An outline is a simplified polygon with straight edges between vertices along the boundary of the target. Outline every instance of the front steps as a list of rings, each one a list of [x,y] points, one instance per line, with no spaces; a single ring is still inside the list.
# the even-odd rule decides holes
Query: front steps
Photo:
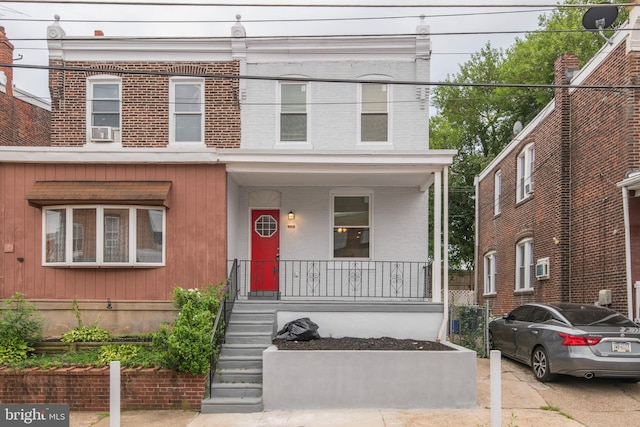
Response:
[[[202,414],[211,413],[238,413],[259,412],[263,410],[262,393],[262,352],[270,346],[276,331],[276,314],[274,305],[263,302],[241,301],[236,300],[228,325],[225,342],[222,346],[213,380],[210,396],[202,401],[201,410]]]

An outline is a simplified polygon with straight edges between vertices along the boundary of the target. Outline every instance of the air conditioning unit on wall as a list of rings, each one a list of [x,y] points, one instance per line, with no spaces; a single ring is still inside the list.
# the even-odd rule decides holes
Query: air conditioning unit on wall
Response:
[[[548,257],[546,258],[542,258],[537,260],[537,262],[535,266],[535,275],[538,280],[548,279],[549,277],[549,259]]]
[[[91,142],[113,142],[113,128],[106,126],[100,126],[98,127],[91,127]]]

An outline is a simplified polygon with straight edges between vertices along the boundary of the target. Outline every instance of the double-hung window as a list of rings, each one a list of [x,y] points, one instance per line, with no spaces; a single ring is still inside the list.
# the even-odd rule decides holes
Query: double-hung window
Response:
[[[111,76],[96,76],[87,80],[87,119],[88,127],[87,132],[91,141],[114,141],[114,130],[121,128],[121,82],[119,78]]]
[[[204,142],[204,80],[197,78],[180,78],[176,77],[171,79],[170,84],[170,111],[171,121],[170,126],[171,142]]]
[[[501,213],[501,204],[502,182],[502,173],[499,169],[494,175],[494,215],[497,215]]]
[[[516,246],[516,275],[515,280],[516,284],[515,289],[517,291],[523,291],[533,289],[533,278],[535,277],[534,264],[533,243],[533,239],[525,239],[518,242]]]
[[[165,212],[164,208],[135,206],[79,205],[81,206],[68,206],[48,207],[43,209],[44,247],[44,265],[105,266],[138,265],[163,265],[165,257]]]
[[[371,195],[333,195],[333,258],[370,258],[370,253],[371,205]]]
[[[389,126],[388,107],[388,85],[376,83],[364,83],[361,87],[361,121],[360,125],[362,142],[373,142],[388,141],[388,130]]]
[[[516,199],[518,202],[527,198],[534,193],[534,145],[529,143],[518,156],[517,161],[517,192]]]
[[[307,141],[307,83],[287,83],[280,83],[280,141]]]
[[[486,254],[484,258],[484,294],[496,294],[496,269],[497,265],[496,260],[496,252],[495,251]]]

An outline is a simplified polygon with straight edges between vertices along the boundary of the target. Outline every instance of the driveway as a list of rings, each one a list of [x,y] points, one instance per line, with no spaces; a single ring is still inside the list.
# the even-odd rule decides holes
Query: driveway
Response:
[[[539,383],[533,376],[529,367],[503,358],[501,364],[502,396],[502,425],[512,427],[538,427],[542,426],[567,427],[615,427],[640,426],[640,384],[627,384],[619,381],[562,377],[555,383]],[[244,414],[200,414],[188,411],[123,411],[121,417],[121,427],[338,427],[407,427],[456,426],[487,427],[491,425],[490,395],[490,359],[477,359],[477,377],[478,407],[471,409],[412,410],[375,409],[286,411],[279,411]],[[109,417],[99,413],[71,412],[70,427],[108,427],[110,423]]]

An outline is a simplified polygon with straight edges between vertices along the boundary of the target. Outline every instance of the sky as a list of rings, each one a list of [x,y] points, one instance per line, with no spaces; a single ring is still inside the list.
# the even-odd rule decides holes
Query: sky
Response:
[[[74,0],[42,2],[22,0],[14,2],[0,2],[0,26],[4,26],[8,38],[14,45],[14,64],[19,65],[48,65],[46,30],[57,14],[67,36],[92,36],[95,30],[102,30],[105,36],[184,37],[229,37],[236,15],[240,14],[248,36],[361,35],[414,33],[422,14],[430,28],[432,48],[431,81],[437,82],[457,73],[461,65],[489,41],[493,47],[507,48],[513,44],[516,37],[524,38],[525,32],[537,29],[539,16],[552,10],[553,0],[527,0],[515,2],[506,0],[468,0],[463,2],[452,0],[421,1],[417,0],[354,0],[350,1],[328,0],[253,0],[231,1],[203,0],[140,0],[127,4],[113,4],[123,0],[86,2],[73,4]],[[22,68],[14,68],[14,83],[16,87],[49,101],[48,71]],[[378,7],[266,7],[267,4],[323,5],[374,5]],[[497,5],[507,6],[512,4],[530,5],[535,7],[486,7]],[[420,7],[391,7],[400,4]],[[457,4],[466,7],[451,7]]]

